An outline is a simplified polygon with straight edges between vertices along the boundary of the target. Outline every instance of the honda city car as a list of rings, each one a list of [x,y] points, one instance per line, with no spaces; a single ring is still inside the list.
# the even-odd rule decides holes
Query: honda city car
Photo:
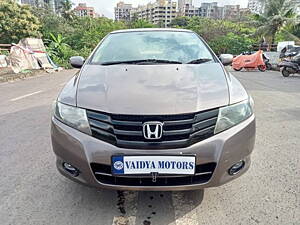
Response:
[[[112,32],[103,39],[87,59],[77,56],[70,58],[71,65],[81,70],[65,85],[54,104],[51,129],[52,146],[56,157],[56,164],[60,173],[73,180],[97,188],[108,188],[120,190],[156,190],[160,191],[200,189],[222,185],[244,174],[249,168],[255,141],[255,119],[252,99],[238,80],[231,74],[225,70],[224,64],[230,63],[230,57],[222,54],[219,59],[201,37],[192,31],[179,29],[153,29],[120,30]]]

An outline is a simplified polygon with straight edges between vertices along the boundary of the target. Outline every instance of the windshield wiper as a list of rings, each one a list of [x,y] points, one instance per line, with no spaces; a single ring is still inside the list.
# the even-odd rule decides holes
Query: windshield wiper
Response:
[[[155,63],[172,64],[182,64],[182,62],[176,61],[165,60],[155,59],[144,59],[142,60],[136,60],[122,61],[118,61],[104,62],[100,64],[103,65],[109,65],[126,64],[134,64]]]
[[[213,59],[205,58],[198,58],[200,59],[196,59],[189,62],[186,64],[200,64],[208,62],[212,60]]]

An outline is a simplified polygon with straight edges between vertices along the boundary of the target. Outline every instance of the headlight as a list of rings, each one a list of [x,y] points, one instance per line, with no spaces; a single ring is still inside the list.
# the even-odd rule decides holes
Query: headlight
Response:
[[[91,133],[88,120],[86,115],[86,111],[83,109],[63,104],[57,101],[54,106],[54,115],[57,119],[66,124],[76,129],[88,134],[92,134]]]
[[[217,122],[215,129],[215,134],[221,132],[234,126],[240,123],[250,117],[253,113],[253,101],[251,97],[248,99],[239,103],[228,106],[221,108],[220,109]]]

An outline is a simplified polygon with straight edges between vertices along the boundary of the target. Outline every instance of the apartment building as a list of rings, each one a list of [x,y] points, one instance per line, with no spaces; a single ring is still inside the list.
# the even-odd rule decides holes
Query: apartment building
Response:
[[[264,12],[265,3],[263,1],[259,0],[249,0],[248,3],[248,7],[251,13],[255,13],[260,14]]]
[[[211,3],[201,3],[200,12],[200,16],[203,17],[218,19],[223,19],[224,17],[224,7],[220,7],[217,2],[213,2]]]
[[[54,1],[52,0],[53,1],[49,0],[19,0],[19,3],[24,4],[30,5],[34,7],[44,7],[48,4],[54,5]]]
[[[26,4],[30,5],[34,7],[45,8],[47,8],[55,12],[59,12],[60,7],[61,7],[62,0],[19,0],[18,2],[21,4]]]
[[[136,8],[133,8],[131,4],[126,4],[120,1],[115,9],[115,16],[116,20],[130,20],[143,19],[155,24],[159,24],[160,26],[165,27],[169,26],[172,20],[178,16],[183,16],[192,17],[196,16],[208,18],[219,19],[224,19],[237,20],[250,11],[246,8],[240,8],[240,5],[230,5],[218,6],[218,2],[206,3],[201,3],[201,7],[196,7],[192,4],[192,0],[178,0],[178,8],[177,5],[177,0],[157,0],[154,2],[150,2],[145,5],[140,5]]]
[[[226,19],[232,20],[240,17],[240,5],[224,5],[224,11],[223,18]]]
[[[188,5],[192,6],[190,5],[193,5],[193,1],[191,0],[178,0],[178,9],[182,9],[184,6]]]
[[[152,3],[148,3],[147,5],[140,5],[136,8],[132,10],[131,11],[131,18],[143,19],[148,21],[154,24],[160,25],[162,27],[168,27],[172,20],[177,17],[177,2],[168,0],[156,0],[156,1]]]
[[[247,16],[251,14],[251,12],[249,8],[240,8],[240,18]]]
[[[132,9],[133,9],[132,4],[127,4],[121,1],[122,2],[117,3],[117,6],[115,8],[115,20],[118,21],[130,21],[130,16]]]
[[[179,16],[185,16],[190,17],[197,16],[209,18],[222,19],[224,15],[224,9],[223,7],[219,7],[217,2],[207,3],[203,3],[202,2],[201,7],[196,7],[190,3],[191,1],[189,3],[178,5],[178,12]]]
[[[193,3],[192,0],[178,0],[178,16],[183,16],[186,9],[186,8],[190,8],[191,11],[193,9],[191,8],[195,8],[197,7],[193,7]]]
[[[199,7],[194,7],[196,6],[189,4],[187,4],[182,7],[183,8],[178,8],[179,11],[178,12],[179,16],[184,16],[188,17],[201,16],[200,11],[201,13],[201,8]]]
[[[94,18],[98,16],[95,11],[94,7],[88,7],[86,3],[79,3],[78,6],[77,5],[74,9],[75,16],[76,15],[80,17],[89,17]]]

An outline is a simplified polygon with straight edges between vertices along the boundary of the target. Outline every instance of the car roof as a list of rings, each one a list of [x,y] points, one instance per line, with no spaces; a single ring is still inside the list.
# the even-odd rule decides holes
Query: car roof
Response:
[[[185,29],[168,28],[140,28],[136,29],[127,29],[112,31],[111,34],[120,33],[137,32],[148,32],[155,31],[176,32],[188,32],[192,33],[193,31]]]

